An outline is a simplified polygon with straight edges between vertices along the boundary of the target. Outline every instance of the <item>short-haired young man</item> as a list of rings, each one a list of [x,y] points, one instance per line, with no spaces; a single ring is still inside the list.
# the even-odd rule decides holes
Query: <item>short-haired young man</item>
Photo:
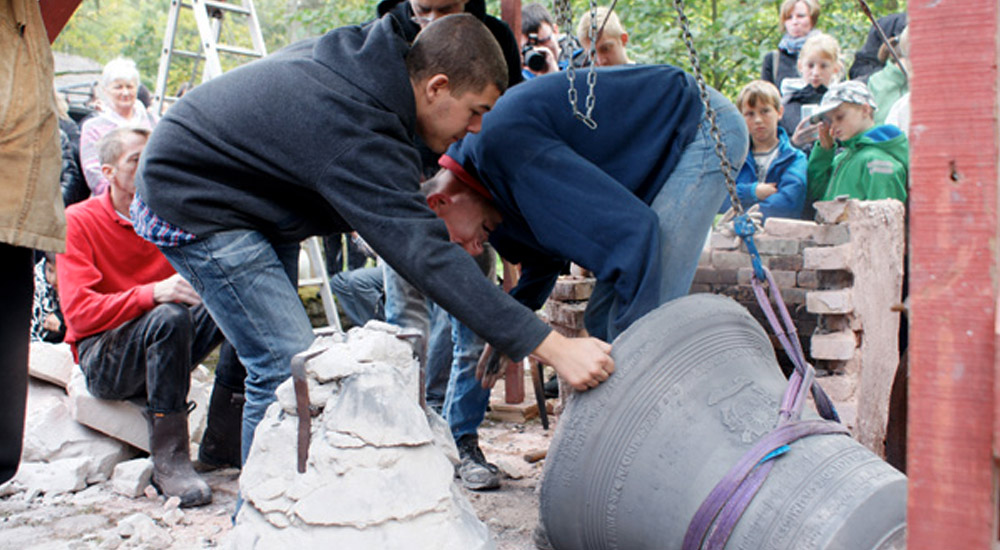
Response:
[[[624,29],[616,12],[602,6],[595,9],[593,18],[590,9],[584,11],[577,26],[577,37],[584,51],[589,52],[591,45],[591,33],[599,33],[595,47],[595,63],[599,66],[611,66],[629,64],[633,63],[627,54],[626,47],[629,37],[628,33]]]
[[[189,458],[189,439],[186,403],[191,371],[223,338],[193,287],[179,275],[156,247],[136,235],[127,213],[135,191],[134,176],[150,132],[140,128],[116,128],[97,142],[102,174],[109,184],[107,192],[67,208],[66,253],[58,256],[57,269],[62,304],[67,328],[66,341],[70,344],[85,375],[88,391],[98,398],[115,400],[142,397],[146,399],[151,457],[154,465],[152,483],[166,496],[179,496],[182,506],[203,505],[211,500],[211,489],[195,472]],[[208,430],[202,444],[216,451],[218,459],[239,467],[239,456],[227,456],[223,449],[239,449],[239,421],[221,430],[212,424],[226,412],[221,396],[241,392],[244,373],[232,353],[223,353],[217,368]]]
[[[891,198],[906,202],[909,154],[907,137],[897,127],[890,125],[875,126],[873,115],[877,103],[863,82],[849,81],[831,87],[824,96],[819,108],[812,116],[813,120],[822,119],[819,134],[819,146],[813,148],[808,161],[808,187],[807,198],[809,202],[831,200],[843,194],[861,200],[873,200]]]
[[[567,103],[565,79],[549,75],[519,85],[502,98],[484,119],[483,130],[451,147],[441,163],[460,179],[486,188],[504,219],[489,239],[503,257],[522,266],[522,275],[511,294],[531,308],[540,308],[567,259],[593,272],[598,280],[584,316],[588,333],[609,342],[627,327],[660,304],[688,293],[706,236],[725,193],[724,180],[694,79],[678,68],[662,65],[598,69],[593,116],[598,126],[592,131],[575,118]],[[746,126],[733,105],[715,90],[708,91],[732,166],[741,166],[747,150]],[[587,83],[577,80],[577,93],[585,97]]]
[[[561,48],[558,37],[559,30],[557,25],[547,8],[538,2],[533,2],[522,8],[521,17],[521,49],[525,56],[522,74],[524,79],[528,80],[541,75],[557,72],[563,68],[559,63]],[[539,54],[544,62],[536,66],[528,58],[532,53]]]
[[[804,153],[791,145],[787,132],[778,125],[784,111],[779,91],[771,82],[756,80],[748,84],[741,90],[737,99],[737,105],[747,125],[750,138],[750,150],[736,180],[737,194],[744,209],[759,203],[762,217],[802,218],[805,203],[807,158]],[[719,212],[727,211],[732,206],[728,194]]]
[[[450,242],[446,227],[429,208],[419,189],[421,164],[413,139],[418,134],[434,152],[480,129],[481,119],[505,88],[507,69],[497,43],[482,24],[469,14],[447,15],[429,24],[410,47],[391,16],[366,25],[341,28],[225,74],[192,90],[167,113],[150,140],[133,209],[137,232],[156,243],[175,266],[191,280],[248,370],[243,432],[243,457],[248,454],[253,432],[274,397],[274,389],[290,375],[290,357],[308,348],[315,337],[297,293],[296,274],[300,240],[308,236],[355,230],[389,264],[478,333],[517,359],[532,352],[545,358],[581,389],[598,385],[614,368],[607,347],[593,339],[564,339],[485,279],[463,249]]]

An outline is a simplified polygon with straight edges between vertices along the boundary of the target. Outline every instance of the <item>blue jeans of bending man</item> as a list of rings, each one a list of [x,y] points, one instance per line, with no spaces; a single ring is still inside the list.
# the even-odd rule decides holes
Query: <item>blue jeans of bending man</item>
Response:
[[[485,344],[481,338],[427,298],[419,291],[386,266],[386,321],[405,327],[419,328],[425,336],[430,331],[428,347],[426,382],[425,386],[428,405],[433,406],[432,400],[442,395],[441,412],[450,427],[456,442],[462,435],[475,434],[484,417],[489,400],[490,390],[482,388],[475,376],[476,366]],[[485,275],[492,274],[495,268],[495,254],[488,246],[485,253],[475,259]],[[444,381],[444,392],[441,385]]]
[[[726,194],[725,181],[720,162],[714,150],[715,142],[710,133],[710,126],[706,116],[692,140],[685,148],[677,164],[650,206],[659,218],[661,283],[659,295],[659,304],[687,295],[693,280],[699,258],[716,213]],[[748,134],[743,117],[733,104],[718,92],[710,88],[710,102],[716,112],[717,123],[732,169],[733,179],[741,167],[748,150]],[[599,281],[595,286],[586,308],[584,323],[590,335],[611,342],[619,334],[612,325],[618,311],[618,300],[614,293],[613,281]]]
[[[331,289],[344,312],[354,325],[361,326],[373,319],[384,320],[383,292],[383,275],[382,266],[377,267],[364,267],[335,273],[330,280]]]
[[[231,230],[213,234],[178,247],[161,247],[162,251],[178,272],[193,285],[222,332],[234,347],[247,372],[242,431],[241,459],[245,462],[253,439],[254,432],[269,405],[274,401],[276,387],[290,376],[290,361],[292,356],[308,348],[314,339],[311,325],[297,292],[297,265],[300,243],[271,242],[261,233],[251,230]]]

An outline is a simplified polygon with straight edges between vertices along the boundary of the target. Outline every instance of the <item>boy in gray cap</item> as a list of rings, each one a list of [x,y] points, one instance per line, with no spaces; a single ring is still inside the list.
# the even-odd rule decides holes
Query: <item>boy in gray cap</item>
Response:
[[[908,142],[906,137],[895,125],[874,125],[873,113],[877,107],[872,95],[864,84],[856,81],[847,81],[831,87],[824,96],[820,106],[812,116],[813,123],[822,121],[819,133],[819,147],[813,147],[808,164],[807,202],[831,200],[842,195],[863,200],[894,198],[905,202],[908,165]]]

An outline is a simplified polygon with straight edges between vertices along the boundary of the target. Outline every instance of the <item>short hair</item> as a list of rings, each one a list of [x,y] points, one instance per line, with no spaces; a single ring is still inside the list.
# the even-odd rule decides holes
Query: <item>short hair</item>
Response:
[[[839,75],[844,75],[844,66],[841,60],[841,54],[838,41],[830,35],[818,31],[807,39],[800,50],[797,64],[801,65],[805,59],[816,53],[821,54],[834,63],[837,68]],[[835,77],[834,82],[840,79]]]
[[[103,87],[107,88],[114,82],[118,80],[134,81],[138,88],[140,77],[138,70],[134,61],[127,58],[119,57],[108,62],[103,68],[101,82]]]
[[[521,16],[521,28],[522,34],[527,35],[531,33],[537,33],[543,23],[547,23],[554,28],[555,26],[554,20],[547,8],[538,2],[534,2],[522,7]]]
[[[754,108],[763,103],[770,103],[776,110],[780,110],[782,106],[782,101],[780,93],[778,89],[773,83],[762,80],[754,80],[742,88],[738,96],[736,104],[738,109],[742,112],[744,104]]]
[[[97,144],[99,162],[103,165],[112,165],[118,161],[123,153],[125,139],[125,135],[132,134],[140,135],[148,139],[151,133],[148,129],[140,127],[133,127],[129,126],[116,128],[101,138]]]
[[[779,28],[783,34],[785,31],[784,24],[786,20],[790,18],[792,12],[796,4],[800,2],[805,3],[809,10],[812,26],[815,27],[821,12],[820,6],[817,0],[784,0],[781,6],[780,11]]]
[[[456,95],[472,90],[478,92],[493,83],[502,94],[506,89],[508,82],[508,68],[501,48],[486,26],[471,14],[453,14],[435,20],[420,31],[406,57],[406,66],[412,82],[420,82],[437,74],[443,74],[448,77],[451,94]]]
[[[625,33],[618,16],[616,12],[610,11],[608,7],[597,7],[595,12],[596,26],[595,32],[601,31],[601,25],[604,24],[604,32],[612,36],[620,36]],[[577,37],[580,42],[589,42],[590,38],[591,14],[591,10],[588,9],[584,11],[577,27]]]

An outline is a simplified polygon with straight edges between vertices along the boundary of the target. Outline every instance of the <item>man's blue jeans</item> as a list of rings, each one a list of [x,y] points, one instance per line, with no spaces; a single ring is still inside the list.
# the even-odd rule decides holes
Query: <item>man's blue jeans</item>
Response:
[[[256,427],[270,404],[275,401],[275,388],[290,376],[290,361],[293,355],[307,349],[314,340],[311,325],[297,292],[297,265],[300,243],[272,243],[260,233],[252,230],[231,230],[210,235],[179,247],[162,247],[162,251],[178,272],[192,284],[225,336],[234,347],[247,372],[242,434],[242,461],[246,460]]]
[[[662,245],[660,257],[661,277],[659,304],[687,295],[693,280],[699,258],[715,216],[726,194],[725,181],[720,162],[714,150],[715,142],[710,134],[708,120],[704,118],[692,141],[685,148],[679,161],[650,206],[659,218],[660,241]],[[710,102],[715,110],[718,127],[735,177],[742,165],[748,150],[748,134],[742,115],[728,100],[715,90],[709,89]],[[595,286],[585,314],[585,325],[590,335],[610,342],[619,334],[612,324],[619,308],[612,281],[599,281]]]
[[[371,319],[383,320],[383,271],[382,266],[376,267],[365,267],[335,273],[330,280],[331,289],[344,312],[356,326],[362,326]]]

